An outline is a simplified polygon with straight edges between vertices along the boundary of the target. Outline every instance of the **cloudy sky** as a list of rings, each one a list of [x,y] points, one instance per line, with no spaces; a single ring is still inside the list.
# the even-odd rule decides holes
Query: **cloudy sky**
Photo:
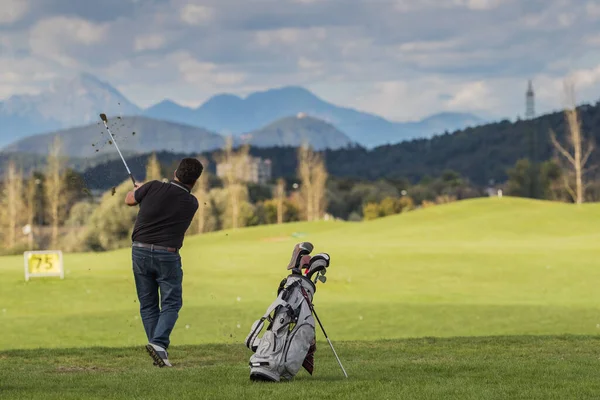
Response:
[[[229,92],[244,95],[252,91],[287,85],[302,85],[328,101],[376,113],[394,120],[414,120],[439,111],[468,111],[491,118],[513,117],[523,114],[526,82],[532,77],[536,90],[538,111],[555,110],[561,106],[561,82],[567,75],[575,78],[579,102],[596,102],[600,97],[600,0],[163,0],[0,0],[0,100],[15,94],[40,92],[53,79],[72,76],[79,72],[89,72],[111,83],[139,106],[146,107],[166,98],[194,107],[216,93]]]

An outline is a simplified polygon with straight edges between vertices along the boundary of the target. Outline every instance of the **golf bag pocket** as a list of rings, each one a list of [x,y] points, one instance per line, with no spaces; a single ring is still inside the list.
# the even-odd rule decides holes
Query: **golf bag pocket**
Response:
[[[315,338],[315,329],[314,324],[305,323],[296,327],[290,334],[287,342],[283,360],[284,370],[281,375],[281,376],[287,380],[291,380],[299,371],[302,367],[311,346],[314,342]],[[308,372],[312,374],[312,370]]]
[[[281,367],[284,354],[285,342],[286,342],[287,330],[281,329],[279,333],[270,329],[265,332],[260,340],[256,351],[250,359],[251,372],[254,378],[263,380],[280,381]]]

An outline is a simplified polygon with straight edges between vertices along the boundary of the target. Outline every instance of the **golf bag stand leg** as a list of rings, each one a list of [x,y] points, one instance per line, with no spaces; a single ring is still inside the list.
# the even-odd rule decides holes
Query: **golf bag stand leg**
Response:
[[[329,344],[340,367],[346,378],[348,378],[348,376],[331,342],[326,333],[324,328],[313,306],[313,307],[311,307],[314,314],[321,328],[321,329]]]

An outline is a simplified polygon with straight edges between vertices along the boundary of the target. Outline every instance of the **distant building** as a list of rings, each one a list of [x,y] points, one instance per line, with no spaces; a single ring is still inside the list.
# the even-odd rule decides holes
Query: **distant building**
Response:
[[[248,156],[246,162],[241,162],[235,175],[241,180],[248,183],[265,184],[272,179],[272,169],[271,160],[268,159],[264,160],[262,158],[256,157]],[[222,179],[230,169],[232,167],[227,163],[219,163],[216,167],[217,176]]]

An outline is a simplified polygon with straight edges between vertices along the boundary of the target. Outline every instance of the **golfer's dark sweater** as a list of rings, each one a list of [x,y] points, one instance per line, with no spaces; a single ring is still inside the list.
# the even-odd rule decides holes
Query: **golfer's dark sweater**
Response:
[[[185,234],[190,225],[195,213],[199,207],[197,199],[190,193],[189,189],[179,182],[173,181],[166,183],[158,181],[151,181],[138,188],[134,194],[135,199],[140,206],[132,236],[133,241],[167,247],[173,247],[178,249],[182,247]]]

